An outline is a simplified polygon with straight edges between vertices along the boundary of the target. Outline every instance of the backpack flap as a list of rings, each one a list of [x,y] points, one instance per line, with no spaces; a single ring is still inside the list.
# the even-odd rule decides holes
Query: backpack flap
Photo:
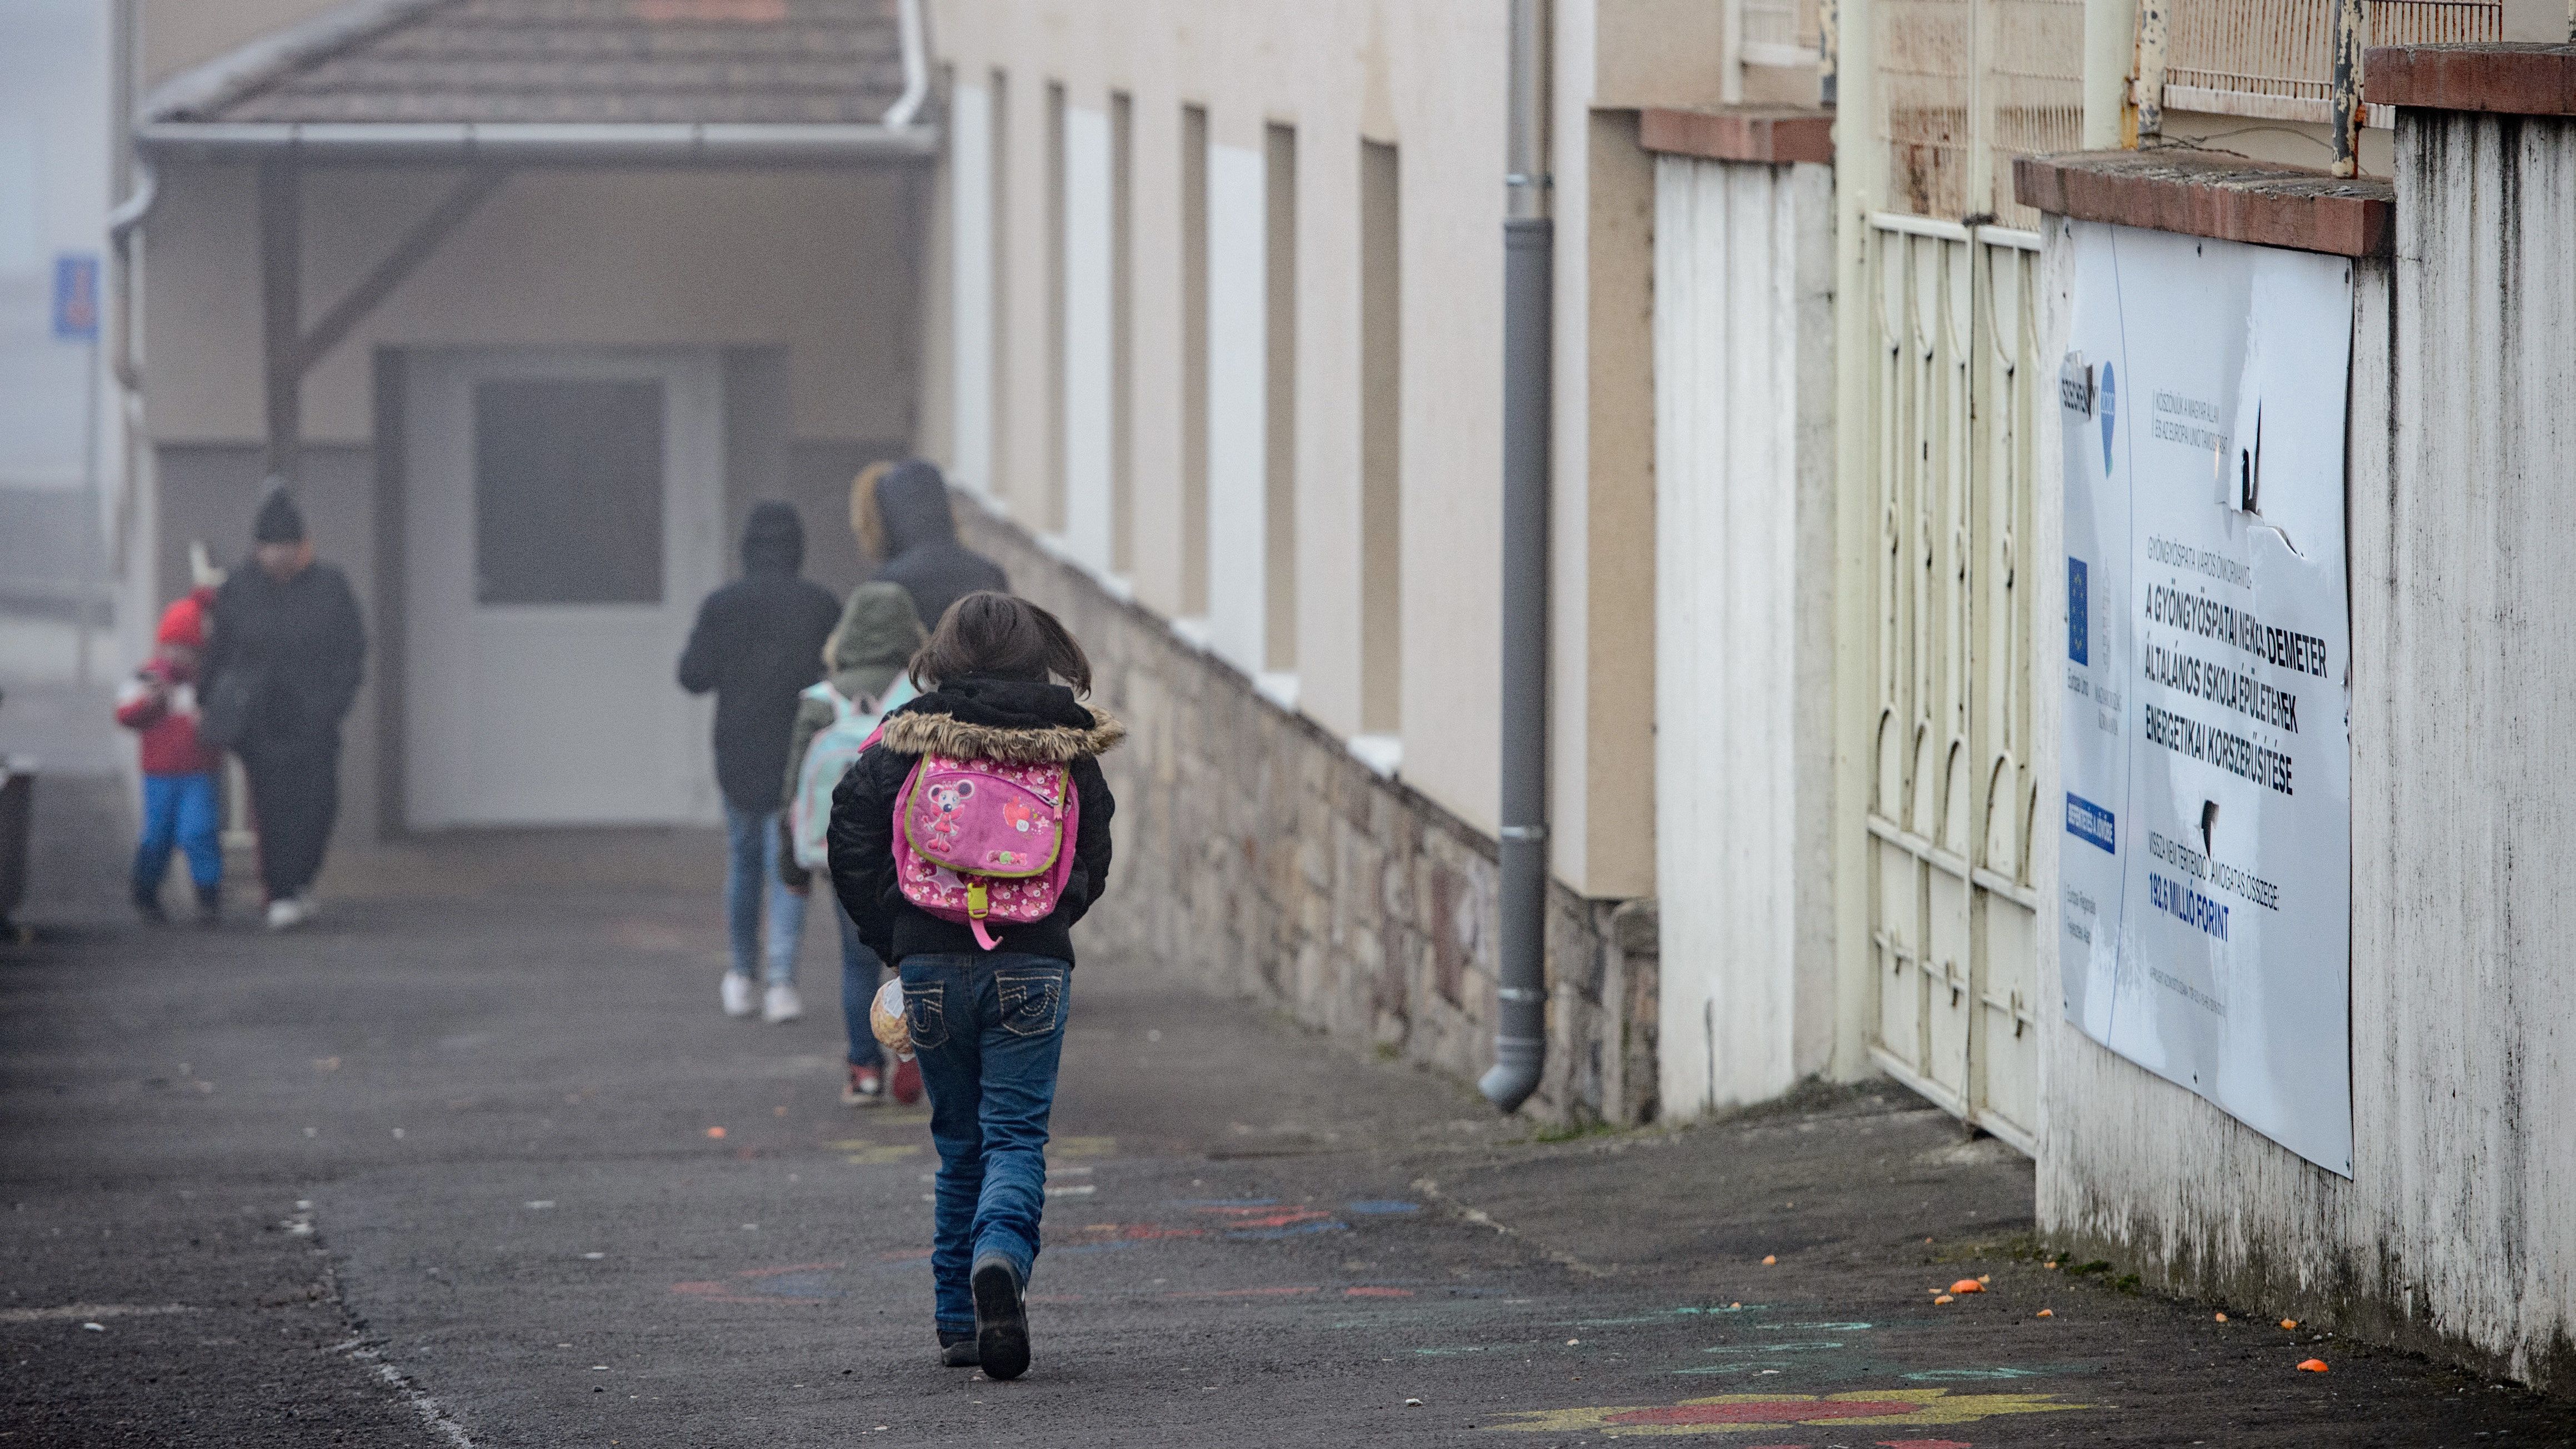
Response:
[[[893,825],[898,881],[907,901],[935,917],[973,926],[979,944],[989,951],[997,946],[985,923],[1024,924],[1044,919],[1054,911],[1070,874],[1073,838],[1078,831],[1079,805],[1068,766],[957,759],[932,755],[918,760],[898,797]]]

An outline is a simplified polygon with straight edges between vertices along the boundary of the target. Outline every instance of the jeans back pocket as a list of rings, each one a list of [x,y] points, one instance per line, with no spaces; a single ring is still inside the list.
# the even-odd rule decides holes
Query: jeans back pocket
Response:
[[[922,982],[906,980],[902,983],[911,1045],[916,1053],[939,1048],[948,1043],[949,1031],[945,1010],[945,981],[935,979]]]
[[[1001,1026],[1017,1036],[1032,1037],[1050,1034],[1061,1028],[1065,978],[1065,970],[1061,966],[996,972],[995,983]]]

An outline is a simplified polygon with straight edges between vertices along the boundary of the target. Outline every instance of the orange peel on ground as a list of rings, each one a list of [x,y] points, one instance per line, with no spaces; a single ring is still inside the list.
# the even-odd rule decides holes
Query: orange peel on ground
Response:
[[[2321,1359],[2311,1358],[2298,1363],[2297,1369],[2304,1372],[2325,1373],[2329,1371],[2327,1363]]]
[[[1963,1294],[1980,1293],[1986,1291],[1983,1280],[1970,1278],[1955,1281],[1948,1290],[1951,1294]]]
[[[2284,1318],[2279,1323],[2280,1328],[2284,1330],[2295,1330],[2298,1326],[2298,1321],[2294,1319]]]
[[[1937,1296],[1932,1300],[1935,1305],[1939,1305],[1948,1304],[1954,1301],[1951,1295],[1947,1294],[1942,1294]]]
[[[1761,1261],[1763,1266],[1772,1266],[1776,1265],[1777,1261],[1776,1255],[1765,1255]]]
[[[2034,1316],[2038,1318],[2053,1318],[2053,1310],[2045,1308],[2037,1311]]]

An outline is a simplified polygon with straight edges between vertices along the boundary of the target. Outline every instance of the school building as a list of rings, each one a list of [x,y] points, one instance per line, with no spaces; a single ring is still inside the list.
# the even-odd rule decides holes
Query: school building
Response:
[[[860,573],[842,499],[858,467],[909,450],[921,402],[921,223],[939,145],[919,6],[908,0],[379,0],[210,5],[144,0],[127,8],[137,181],[118,223],[137,446],[129,488],[136,556],[165,599],[184,587],[190,542],[236,562],[265,478],[293,478],[323,557],[347,568],[370,618],[370,681],[348,726],[341,842],[447,827],[703,822],[719,818],[706,752],[708,705],[673,688],[671,665],[700,598],[733,572],[736,526],[754,499],[785,496],[803,505],[811,572],[845,589]]]
[[[2576,1283],[2554,1032],[2567,1010],[2548,890],[2517,865],[2561,833],[2567,778],[2514,707],[2462,711],[2526,651],[2554,678],[2556,606],[2509,590],[2576,468],[2551,402],[2567,385],[2576,293],[2538,263],[2576,242],[2576,149],[2563,7],[2521,0],[2436,5],[2038,0],[1563,0],[1543,6],[1555,242],[1547,638],[1548,1057],[1535,1109],[1556,1117],[1675,1121],[1774,1098],[1803,1082],[1887,1075],[2036,1159],[2042,1230],[2166,1283],[2559,1384]],[[1104,691],[1141,726],[1120,789],[1140,804],[1122,851],[1155,889],[1110,929],[1350,1040],[1473,1076],[1495,1054],[1503,589],[1503,187],[1511,7],[944,1],[931,28],[951,129],[934,208],[925,441],[985,507],[978,535],[1107,656]],[[2275,946],[2335,986],[2294,1024],[2331,1064],[2332,1152],[2263,1123],[2285,1063],[2228,1058],[2257,1084],[2208,1082],[2087,1021],[2064,855],[2114,838],[2067,804],[2070,417],[2110,435],[2108,375],[2068,371],[2084,237],[2113,227],[2140,248],[2328,279],[2349,307],[2325,328],[2341,442],[2331,511],[2348,553],[2348,657],[2306,716],[2349,796],[2316,870],[2349,881],[2329,932]],[[2199,850],[2154,846],[2224,876],[2212,801]],[[2119,715],[2128,680],[2111,680],[2076,723]],[[2241,321],[2222,353],[2288,346]],[[2115,991],[2163,968],[2111,954]],[[2250,448],[2233,508],[2255,517]]]
[[[2555,872],[2576,789],[2548,727],[2575,637],[2544,541],[2565,536],[2576,328],[2576,69],[2559,0],[1561,0],[1485,5],[1364,0],[438,0],[211,7],[139,0],[138,224],[131,227],[142,536],[167,593],[194,537],[235,548],[262,475],[293,468],[326,551],[359,578],[379,648],[352,742],[350,833],[709,818],[702,715],[669,687],[669,660],[750,499],[799,500],[826,581],[850,582],[839,490],[866,459],[917,449],[950,468],[970,537],[1076,628],[1135,743],[1111,758],[1127,890],[1096,939],[1276,1003],[1340,1043],[1475,1077],[1505,1028],[1506,847],[1543,841],[1546,1055],[1532,1110],[1551,1119],[1674,1122],[1883,1073],[2034,1158],[2042,1232],[2166,1283],[2561,1386],[2576,1312],[2576,1167],[2558,1030],[2573,1008]],[[2292,1022],[2332,1065],[2295,1076],[2254,1049],[2210,1082],[2087,1016],[2086,991],[2157,1003],[2082,876],[2119,848],[2221,879],[2246,810],[2193,797],[2197,829],[2168,838],[2069,799],[2070,739],[2141,735],[2121,711],[2166,685],[2099,665],[2141,627],[2102,572],[2077,600],[2069,507],[2165,404],[2075,353],[2105,305],[2092,262],[2110,238],[2145,255],[2317,280],[2346,312],[2296,338],[2241,323],[2212,353],[2329,358],[2265,397],[2333,400],[2332,521],[2265,558],[2346,560],[2298,752],[2342,765],[2341,833],[2261,843],[2344,884],[2334,932],[2270,942],[2326,982]],[[1506,816],[1506,489],[1505,160],[1517,13],[1537,26],[1543,209],[1552,215],[1541,828]],[[2262,515],[2251,446],[2187,490],[2242,531]],[[2274,1089],[2337,1133],[2335,1151],[2284,1144]],[[2259,980],[2169,991],[2250,1018]],[[2243,411],[2236,394],[2169,404],[2208,423]]]

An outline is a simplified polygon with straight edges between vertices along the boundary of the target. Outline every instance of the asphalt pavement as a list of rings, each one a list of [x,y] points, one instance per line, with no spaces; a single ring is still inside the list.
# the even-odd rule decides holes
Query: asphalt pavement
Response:
[[[1465,1086],[1353,1051],[1129,961],[1088,960],[1076,971],[1027,1378],[1007,1384],[939,1366],[930,1331],[926,1112],[839,1105],[837,975],[823,931],[805,954],[806,1020],[778,1028],[719,1015],[721,840],[711,831],[483,835],[342,859],[313,929],[272,937],[242,918],[220,930],[144,929],[119,915],[125,828],[113,784],[51,779],[41,792],[36,941],[0,948],[1,1443],[12,1445],[1473,1445],[1509,1449],[1664,1436],[1746,1449],[1964,1449],[2014,1445],[2467,1445],[2576,1443],[2570,1406],[2281,1323],[2278,1306],[2178,1303],[2122,1287],[2128,1267],[2066,1261],[2032,1231],[2030,1164],[1890,1085],[1812,1091],[1773,1109],[1687,1130],[1561,1135],[1491,1113]]]

